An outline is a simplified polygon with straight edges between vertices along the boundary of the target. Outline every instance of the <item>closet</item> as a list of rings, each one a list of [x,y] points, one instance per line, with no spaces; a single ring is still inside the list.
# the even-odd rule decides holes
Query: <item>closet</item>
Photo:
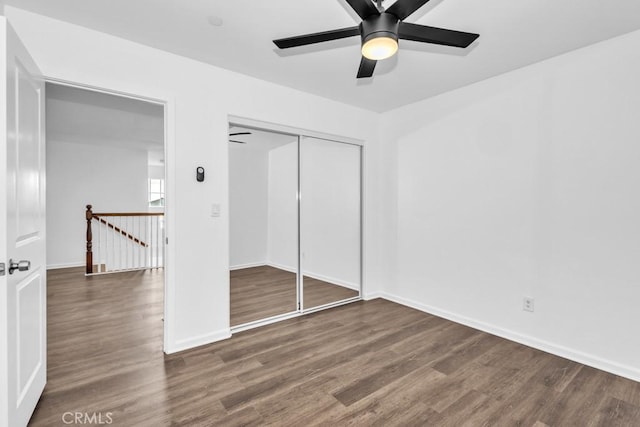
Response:
[[[232,330],[241,330],[360,299],[362,283],[362,147],[356,144],[284,132],[278,132],[238,125],[230,125],[229,150],[230,248],[230,298]]]

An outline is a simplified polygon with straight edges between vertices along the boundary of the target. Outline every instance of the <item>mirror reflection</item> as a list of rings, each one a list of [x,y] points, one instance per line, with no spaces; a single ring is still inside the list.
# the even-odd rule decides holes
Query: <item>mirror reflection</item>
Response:
[[[295,311],[298,307],[297,276],[298,262],[298,207],[297,203],[298,169],[298,137],[295,136],[231,126],[229,133],[229,171],[230,253],[230,305],[231,327]]]
[[[303,305],[305,309],[313,308],[359,296],[361,277],[361,147],[354,145],[307,137],[301,139],[300,154],[301,218],[301,268],[303,276]]]

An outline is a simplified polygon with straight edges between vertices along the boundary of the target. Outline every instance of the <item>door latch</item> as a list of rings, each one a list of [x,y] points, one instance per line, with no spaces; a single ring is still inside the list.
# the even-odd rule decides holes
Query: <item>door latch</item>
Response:
[[[4,276],[5,274],[5,263],[0,263],[0,276]]]
[[[9,266],[9,274],[14,274],[12,273],[16,270],[23,272],[21,271],[29,271],[31,262],[27,260],[23,260],[16,262],[10,259]]]

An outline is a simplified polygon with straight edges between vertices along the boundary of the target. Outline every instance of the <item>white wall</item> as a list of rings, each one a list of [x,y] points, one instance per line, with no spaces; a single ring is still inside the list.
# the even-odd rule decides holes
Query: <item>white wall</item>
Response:
[[[298,154],[297,141],[271,150],[268,155],[268,191],[269,195],[268,212],[268,264],[291,271],[297,270],[298,260],[298,204],[297,200],[298,182]]]
[[[230,268],[238,268],[265,264],[267,257],[268,213],[268,163],[269,155],[267,150],[257,148],[253,145],[229,144],[229,216],[230,238]]]
[[[397,148],[387,167],[397,174],[395,225],[390,229],[397,248],[395,276],[385,293],[391,298],[576,360],[640,380],[640,342],[634,333],[640,321],[640,170],[640,80],[640,32],[636,32],[385,114],[383,138]],[[535,297],[535,313],[522,311],[523,296]]]
[[[46,76],[108,89],[167,100],[169,104],[169,123],[167,167],[168,201],[168,278],[165,319],[167,325],[166,350],[173,351],[209,342],[229,336],[228,154],[227,132],[229,115],[253,119],[365,140],[368,166],[367,179],[377,179],[376,166],[382,153],[377,144],[377,129],[370,123],[377,123],[377,114],[221,69],[101,33],[13,8],[6,7],[6,15]],[[365,295],[376,295],[386,274],[381,268],[382,240],[377,231],[382,223],[377,207],[385,195],[370,190],[367,194],[367,278]],[[208,178],[202,184],[195,181],[195,166],[205,166]],[[210,217],[211,203],[221,203],[221,217]]]
[[[164,166],[150,165],[148,167],[148,178],[151,179],[164,179],[165,175],[165,170]]]
[[[84,215],[87,203],[93,205],[94,212],[143,212],[147,210],[147,155],[146,151],[120,149],[115,147],[73,143],[48,140],[47,148],[47,267],[84,266],[86,249],[86,223]]]

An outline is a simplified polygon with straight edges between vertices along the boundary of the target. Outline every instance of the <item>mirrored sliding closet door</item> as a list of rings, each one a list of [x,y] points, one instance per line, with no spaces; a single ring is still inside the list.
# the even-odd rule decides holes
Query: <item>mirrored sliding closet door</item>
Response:
[[[361,220],[362,213],[361,182],[362,167],[361,146],[308,137],[300,137],[300,262],[302,288],[302,304],[304,311],[359,297],[362,277]]]
[[[231,126],[229,130],[229,189],[230,223],[230,323],[232,327],[248,324],[277,316],[299,312],[298,276],[298,136],[253,129]]]

